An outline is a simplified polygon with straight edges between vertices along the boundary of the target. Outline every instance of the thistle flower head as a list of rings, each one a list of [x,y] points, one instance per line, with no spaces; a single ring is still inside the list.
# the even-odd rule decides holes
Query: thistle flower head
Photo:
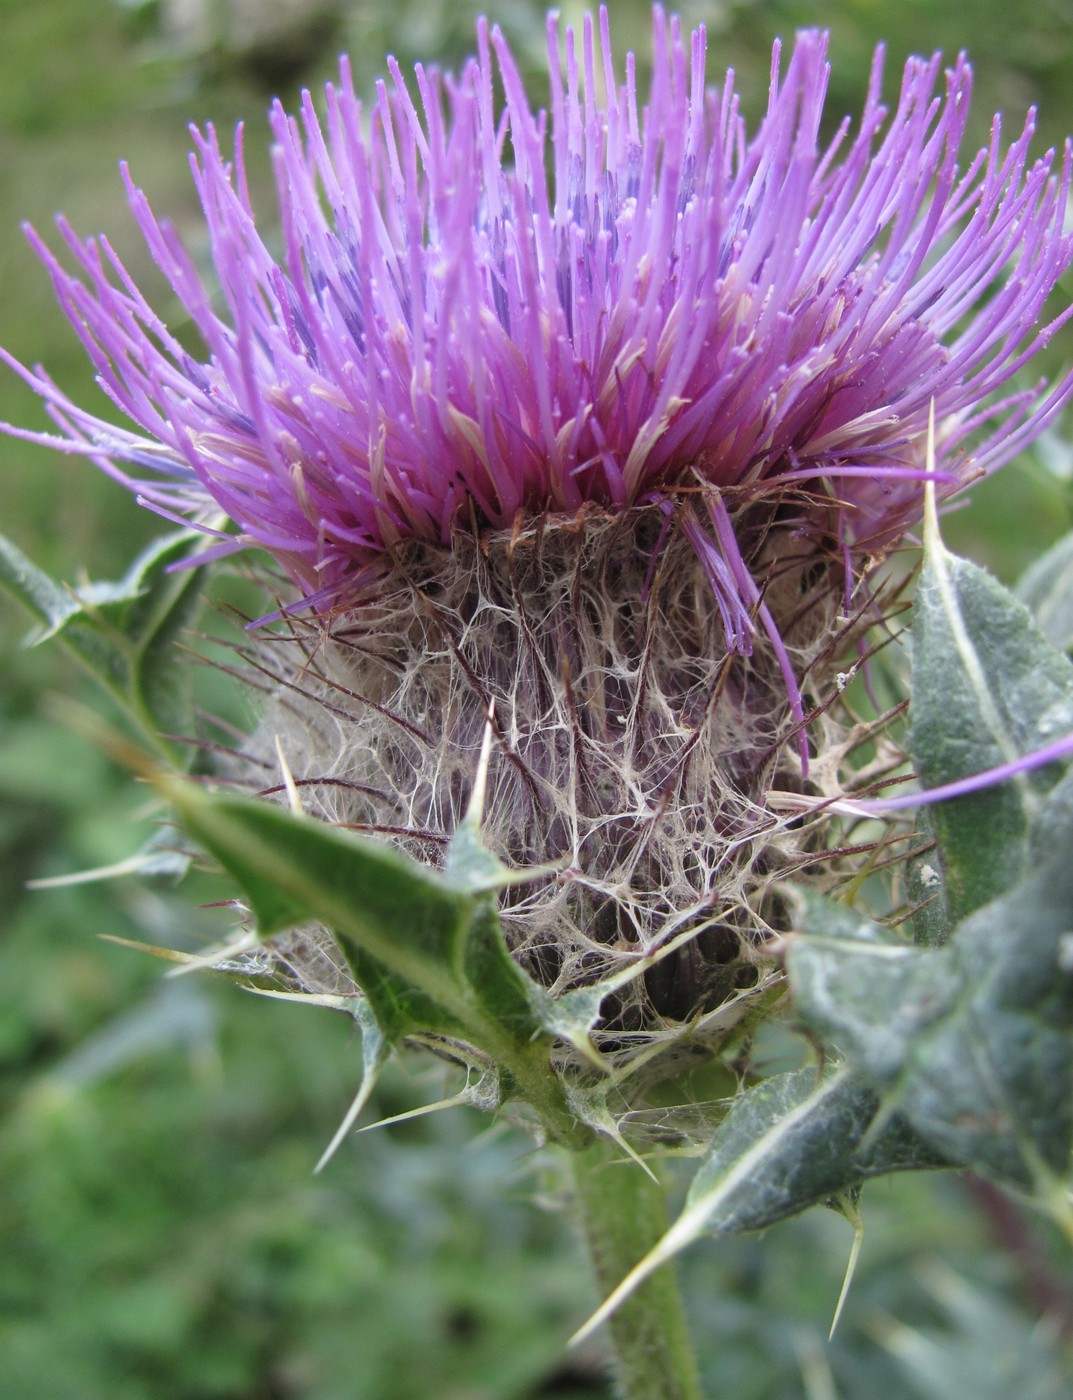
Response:
[[[765,931],[778,924],[777,879],[815,863],[816,847],[772,813],[766,792],[806,780],[806,714],[815,786],[829,796],[853,741],[835,717],[839,665],[856,627],[843,613],[853,581],[917,519],[927,476],[946,494],[1010,457],[1046,425],[1073,391],[1073,379],[1023,390],[1010,383],[1062,321],[1044,322],[1046,299],[1073,258],[1073,238],[1062,230],[1072,159],[1028,161],[1033,120],[1006,146],[996,119],[990,148],[958,165],[972,79],[966,61],[909,60],[893,112],[883,107],[878,53],[861,119],[824,144],[825,35],[803,32],[785,62],[776,44],[766,115],[750,135],[731,81],[706,87],[704,30],[686,35],[655,9],[651,93],[641,107],[631,56],[616,69],[606,12],[564,42],[549,19],[550,100],[535,113],[503,35],[480,25],[475,58],[453,79],[420,68],[409,84],[395,65],[365,112],[344,70],[319,116],[307,94],[299,118],[272,111],[282,238],[278,257],[254,222],[238,141],[230,164],[211,129],[195,133],[194,169],[220,291],[211,292],[178,239],[128,180],[133,215],[205,348],[196,357],[163,325],[105,240],[82,242],[62,223],[73,273],[31,235],[107,392],[137,427],[121,431],[75,406],[43,373],[20,370],[47,401],[68,450],[88,454],[160,512],[219,534],[209,553],[260,544],[282,563],[315,614],[290,620],[298,660],[266,644],[254,660],[286,697],[269,716],[310,809],[438,863],[468,809],[489,713],[497,733],[484,809],[483,840],[521,875],[499,902],[512,952],[554,994],[601,980],[615,989],[604,1018],[617,1054],[641,1035],[718,1042],[769,974],[758,970]]]
[[[579,37],[548,19],[549,108],[534,112],[503,34],[480,23],[476,56],[455,79],[419,67],[410,85],[395,64],[365,112],[345,68],[320,117],[307,93],[298,119],[276,104],[271,119],[283,239],[277,258],[257,227],[246,188],[240,138],[228,163],[212,129],[194,132],[193,172],[204,208],[220,294],[209,290],[177,238],[127,178],[133,215],[206,349],[196,358],[171,335],[103,239],[83,243],[60,223],[78,269],[68,273],[31,234],[108,393],[140,431],[121,432],[74,406],[43,375],[26,375],[49,403],[70,447],[93,456],[161,512],[205,523],[222,508],[239,533],[221,547],[258,543],[282,561],[305,595],[337,600],[405,539],[447,544],[459,526],[510,527],[519,514],[574,514],[588,504],[615,512],[709,488],[731,508],[797,499],[800,528],[833,533],[857,560],[894,539],[918,516],[929,408],[935,405],[939,477],[946,491],[1000,464],[1043,427],[1070,390],[1002,392],[1058,323],[1039,328],[1046,298],[1073,255],[1061,225],[1070,182],[1069,155],[1056,182],[1050,157],[1028,164],[1032,119],[1006,148],[996,119],[991,147],[958,167],[972,78],[964,57],[943,74],[939,58],[909,60],[892,114],[880,102],[882,52],[877,53],[862,118],[825,145],[820,134],[828,72],[823,33],[800,33],[786,62],[775,44],[767,114],[749,134],[731,81],[707,88],[705,30],[687,36],[655,9],[651,93],[641,107],[631,54],[616,68],[605,10]],[[754,603],[729,534],[704,519],[709,569],[732,643],[744,639]]]

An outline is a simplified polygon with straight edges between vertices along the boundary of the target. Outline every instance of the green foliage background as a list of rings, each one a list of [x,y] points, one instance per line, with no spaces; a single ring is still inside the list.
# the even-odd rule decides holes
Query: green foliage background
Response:
[[[58,651],[20,649],[25,619],[6,603],[0,613],[5,680],[0,703],[0,1341],[6,1400],[517,1400],[605,1395],[597,1348],[564,1357],[562,1341],[595,1300],[556,1202],[556,1178],[527,1143],[462,1110],[352,1139],[321,1178],[310,1171],[358,1085],[360,1049],[345,1019],[256,1000],[202,977],[161,982],[158,963],[95,939],[99,932],[194,948],[226,927],[220,912],[196,907],[221,892],[121,882],[28,893],[24,883],[124,858],[149,832],[139,791],[51,713],[49,695],[91,697]],[[81,232],[106,231],[140,280],[157,286],[127,216],[115,164],[122,157],[198,252],[198,212],[185,161],[188,120],[248,121],[247,149],[269,211],[262,115],[273,93],[293,105],[300,87],[331,76],[339,49],[350,50],[359,87],[370,88],[386,54],[454,62],[469,50],[476,7],[468,1],[205,0],[202,29],[183,28],[175,1],[0,0],[0,342],[26,362],[42,361],[72,395],[91,400],[88,368],[17,228],[26,217],[44,229],[60,207]],[[901,1180],[868,1190],[864,1257],[837,1340],[824,1343],[850,1241],[845,1222],[815,1212],[765,1236],[697,1246],[684,1263],[711,1393],[779,1400],[1046,1397],[1070,1393],[1073,1265],[1044,1229],[972,1185]],[[1040,102],[1040,149],[1073,130],[1073,9],[1067,0],[1041,0],[1027,13],[999,0],[812,5],[786,0],[683,5],[683,20],[709,24],[712,72],[733,63],[754,114],[762,107],[772,37],[821,20],[832,27],[831,115],[856,112],[875,41],[889,41],[888,92],[905,53],[968,47],[977,69],[974,138],[985,141],[991,112],[1004,107],[1014,129],[1027,105]],[[5,533],[58,577],[117,576],[157,524],[87,465],[6,438],[0,441]],[[1007,581],[1070,524],[1069,456],[1053,441],[982,489],[946,529],[951,546],[990,562]],[[490,8],[538,84],[544,63],[543,8],[522,0]],[[453,1090],[435,1067],[413,1064],[384,1078],[376,1110],[395,1114]],[[0,377],[0,418],[45,427],[35,398],[6,370]],[[647,5],[614,5],[616,46],[647,50]],[[1073,361],[1073,333],[1054,346],[1055,364]]]

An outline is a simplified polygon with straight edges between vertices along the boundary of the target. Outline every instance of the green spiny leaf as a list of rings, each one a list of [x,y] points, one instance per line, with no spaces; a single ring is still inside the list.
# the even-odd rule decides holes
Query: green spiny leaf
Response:
[[[193,624],[201,608],[204,569],[183,566],[169,573],[170,566],[181,563],[191,553],[191,534],[185,533],[162,540],[139,557],[127,578],[142,581],[142,591],[131,599],[120,626],[134,648],[131,664],[131,702],[158,733],[186,737],[192,730],[192,671],[179,654],[175,644],[183,630]]]
[[[43,627],[54,631],[64,623],[68,617],[79,611],[79,604],[69,591],[57,584],[17,548],[16,544],[0,535],[0,580],[11,593],[25,605]]]
[[[512,1038],[520,1042],[530,1042],[541,1035],[543,1028],[539,1013],[539,1004],[545,995],[512,958],[504,940],[495,901],[485,897],[478,900],[468,929],[463,969],[465,979],[479,1001],[483,1011],[508,1031]]]
[[[765,1079],[735,1099],[691,1185],[682,1219],[690,1217],[698,1232],[730,1233],[762,1228],[856,1187],[866,1179],[896,1171],[932,1168],[948,1164],[896,1114],[876,1123],[880,1098],[863,1077],[843,1067],[821,1081],[813,1068]]]
[[[947,552],[932,520],[915,610],[910,749],[922,786],[936,787],[1014,760],[1073,729],[1073,664],[1041,635],[1026,607],[982,569]],[[1025,873],[1029,825],[1045,792],[1062,770],[1056,765],[978,793],[936,805],[931,813],[941,863],[949,915],[954,922],[1012,886]]]
[[[936,1020],[947,1016],[964,988],[952,959],[892,938],[880,944],[820,934],[796,938],[790,943],[786,957],[795,1015],[807,1030],[863,1071],[875,1087],[889,1090],[902,1074],[914,1044]]]
[[[1048,854],[1022,883],[963,920],[946,946],[934,950],[893,942],[879,944],[819,934],[792,940],[786,962],[797,1017],[806,1028],[839,1051],[883,1099],[885,1110],[897,1110],[934,1152],[995,1179],[1051,1193],[1055,1181],[1067,1172],[1073,1143],[1073,879],[1073,779],[1066,779],[1044,804],[1030,849],[1047,848]]]
[[[813,1205],[842,1198],[867,1178],[897,1171],[942,1167],[948,1164],[895,1113],[876,1123],[881,1100],[861,1075],[841,1067],[821,1081],[816,1069],[806,1069],[773,1077],[751,1087],[734,1100],[694,1178],[682,1213],[654,1248],[638,1264],[575,1336],[575,1341],[595,1330],[657,1268],[703,1235],[762,1229]]]
[[[381,1032],[390,1041],[418,1032],[464,1038],[498,1068],[505,1097],[519,1096],[532,1105],[555,1140],[575,1142],[590,1136],[569,1108],[565,1091],[550,1065],[550,1038],[543,1034],[524,974],[512,964],[500,934],[494,906],[487,897],[468,894],[395,850],[263,801],[225,794],[212,795],[182,780],[158,776],[155,783],[176,807],[187,829],[241,884],[262,937],[311,921],[322,922],[336,938],[373,1010]]]
[[[958,928],[949,950],[960,992],[946,1016],[912,1044],[896,1099],[919,1131],[940,1150],[999,1180],[1046,1188],[1048,1176],[1065,1176],[1073,1143],[1073,974],[1069,968],[1067,944],[1073,921],[1073,869],[1067,851],[1032,875],[1011,893],[977,911]]]
[[[240,882],[263,937],[315,919],[324,923],[340,938],[359,947],[433,996],[455,1000],[461,987],[465,931],[472,918],[476,903],[398,851],[264,801],[227,794],[208,794],[186,782],[166,779],[159,781],[191,833]]]
[[[157,746],[161,747],[161,735],[189,733],[191,708],[189,672],[176,658],[174,642],[181,629],[190,623],[199,605],[202,570],[193,567],[169,571],[189,556],[202,537],[195,532],[185,531],[160,538],[141,553],[121,581],[87,583],[76,590],[60,587],[10,542],[0,537],[0,580],[31,612],[41,626],[34,643],[58,637]]]

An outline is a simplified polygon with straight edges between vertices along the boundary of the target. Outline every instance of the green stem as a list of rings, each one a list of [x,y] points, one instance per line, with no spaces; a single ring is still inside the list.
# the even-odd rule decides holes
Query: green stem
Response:
[[[576,1207],[601,1292],[605,1297],[664,1234],[668,1224],[664,1190],[607,1140],[600,1139],[584,1151],[572,1154],[576,1189]],[[702,1400],[694,1354],[673,1264],[664,1265],[621,1304],[608,1323],[613,1347],[617,1393],[621,1400]]]
[[[523,1045],[501,1031],[495,1021],[474,1018],[471,1013],[468,1027],[475,1043],[516,1081],[522,1100],[534,1108],[551,1141],[578,1153],[593,1140],[592,1131],[581,1122],[570,1107],[561,1078],[549,1068],[549,1038],[543,1037]]]

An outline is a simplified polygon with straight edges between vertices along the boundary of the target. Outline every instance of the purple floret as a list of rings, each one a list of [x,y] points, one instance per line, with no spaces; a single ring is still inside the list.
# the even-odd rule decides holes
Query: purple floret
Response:
[[[398,542],[411,538],[448,545],[455,528],[510,528],[519,512],[575,514],[589,503],[613,512],[650,502],[670,510],[703,493],[685,513],[725,617],[728,642],[743,649],[763,603],[736,550],[731,522],[739,508],[793,498],[805,528],[834,529],[853,568],[891,544],[920,517],[929,408],[935,406],[940,495],[1002,464],[1044,428],[1069,396],[1073,380],[1014,392],[1009,383],[1066,318],[1044,322],[1046,299],[1073,257],[1073,240],[1061,227],[1071,182],[1069,149],[1055,177],[1052,154],[1028,163],[1033,121],[1005,148],[996,117],[990,148],[957,166],[972,85],[968,62],[909,59],[893,115],[880,103],[881,50],[855,136],[846,122],[828,147],[818,139],[828,77],[825,34],[800,33],[784,70],[775,44],[767,115],[749,137],[729,73],[721,89],[705,89],[705,31],[686,36],[656,8],[650,100],[639,110],[632,54],[615,74],[606,12],[561,43],[549,17],[549,111],[533,112],[503,35],[480,23],[476,56],[455,79],[417,67],[413,93],[394,63],[369,112],[356,99],[346,64],[320,118],[308,93],[295,119],[277,103],[271,115],[283,250],[277,260],[258,231],[245,185],[240,132],[228,163],[212,129],[194,132],[193,172],[205,213],[220,292],[208,288],[176,236],[128,178],[128,199],[140,229],[206,346],[198,362],[172,337],[103,239],[84,242],[59,223],[77,268],[71,274],[30,234],[106,391],[139,430],[121,431],[76,406],[41,372],[20,371],[47,401],[68,449],[89,455],[162,514],[219,529],[215,552],[257,543],[278,557],[307,598],[330,603],[356,596]]]

